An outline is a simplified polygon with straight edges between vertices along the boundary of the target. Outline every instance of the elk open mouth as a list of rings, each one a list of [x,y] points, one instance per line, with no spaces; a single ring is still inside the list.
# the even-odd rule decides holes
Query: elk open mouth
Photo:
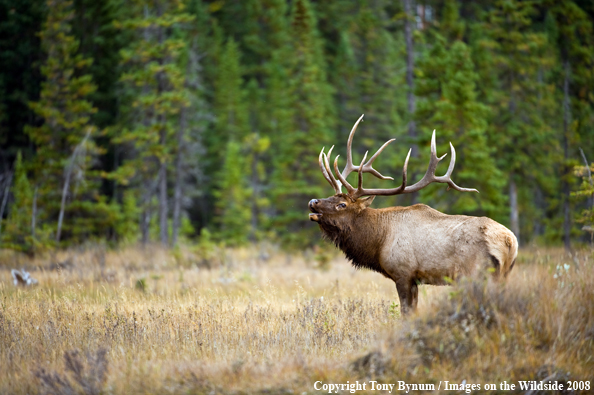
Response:
[[[322,216],[322,214],[315,211],[315,210],[312,203],[310,201],[310,204],[308,205],[311,212],[309,215],[310,220],[313,221],[318,222]]]
[[[322,214],[313,212],[315,213],[310,213],[309,216],[310,220],[313,221],[318,222],[322,216]]]

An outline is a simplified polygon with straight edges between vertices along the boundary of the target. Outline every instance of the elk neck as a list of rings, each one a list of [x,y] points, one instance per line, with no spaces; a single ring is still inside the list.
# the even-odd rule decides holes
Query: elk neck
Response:
[[[380,264],[380,256],[383,245],[385,241],[387,231],[385,225],[386,221],[385,217],[388,213],[383,210],[368,208],[358,213],[351,216],[346,222],[344,218],[336,220],[330,219],[319,223],[321,229],[325,237],[331,241],[344,252],[346,256],[356,268],[366,268],[383,274],[389,277]]]

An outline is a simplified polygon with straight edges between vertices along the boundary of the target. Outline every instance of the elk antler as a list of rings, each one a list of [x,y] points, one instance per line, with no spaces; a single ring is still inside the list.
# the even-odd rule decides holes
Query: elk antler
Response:
[[[341,185],[343,185],[347,188],[349,195],[356,191],[345,179],[354,171],[366,173],[370,173],[383,180],[393,180],[393,178],[384,176],[375,169],[373,167],[373,163],[378,156],[384,149],[389,144],[396,139],[391,139],[384,143],[376,153],[371,157],[367,163],[362,162],[360,166],[353,165],[352,158],[352,141],[357,128],[364,116],[364,113],[354,125],[350,133],[347,143],[347,163],[341,174],[337,169],[336,160],[335,161],[335,170],[340,182],[335,179],[330,168],[328,159],[331,155],[332,150],[334,146],[329,150],[327,156],[324,152],[324,148],[321,150],[319,158],[319,164],[323,174],[328,182],[332,185],[336,193],[341,193]]]
[[[455,165],[456,153],[452,144],[450,143],[451,151],[452,155],[448,169],[445,175],[436,177],[435,172],[438,164],[447,154],[437,158],[436,150],[435,135],[435,129],[433,132],[431,142],[431,154],[429,164],[426,173],[420,181],[411,186],[407,186],[407,168],[411,150],[408,153],[403,167],[402,184],[398,187],[390,189],[364,189],[362,185],[362,173],[370,173],[381,179],[394,179],[390,177],[384,177],[372,167],[372,163],[388,144],[389,144],[395,139],[387,140],[366,164],[367,152],[366,152],[360,166],[354,166],[352,162],[352,156],[351,149],[353,136],[356,129],[363,116],[361,116],[354,126],[349,137],[347,148],[347,164],[341,174],[338,169],[338,155],[334,161],[334,169],[340,183],[333,176],[329,166],[328,159],[323,149],[320,155],[319,161],[322,172],[328,181],[334,188],[337,194],[341,192],[340,182],[343,185],[347,188],[349,197],[354,200],[362,196],[369,195],[391,195],[406,194],[416,192],[433,182],[448,184],[448,190],[452,188],[461,192],[478,192],[476,189],[462,188],[456,185],[451,178],[452,173]],[[358,187],[354,188],[347,182],[346,178],[353,171],[358,171]],[[328,152],[329,157],[333,147]]]

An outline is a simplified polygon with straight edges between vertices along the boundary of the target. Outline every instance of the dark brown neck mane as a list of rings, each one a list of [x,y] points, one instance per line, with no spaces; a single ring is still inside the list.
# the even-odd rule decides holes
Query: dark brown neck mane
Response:
[[[378,216],[374,209],[367,209],[359,213],[349,225],[345,225],[339,221],[324,218],[319,224],[324,236],[344,252],[348,260],[357,268],[366,268],[383,274],[388,277],[387,274],[381,266],[379,260],[380,248],[383,242],[385,235],[381,225],[376,220]],[[373,228],[369,229],[370,224],[374,224]]]

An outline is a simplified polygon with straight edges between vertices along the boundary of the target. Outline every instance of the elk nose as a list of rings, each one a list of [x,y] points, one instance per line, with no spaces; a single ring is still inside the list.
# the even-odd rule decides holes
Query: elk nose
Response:
[[[312,199],[311,201],[310,199],[309,206],[310,208],[314,208],[312,207],[317,204],[320,201],[317,199]]]

